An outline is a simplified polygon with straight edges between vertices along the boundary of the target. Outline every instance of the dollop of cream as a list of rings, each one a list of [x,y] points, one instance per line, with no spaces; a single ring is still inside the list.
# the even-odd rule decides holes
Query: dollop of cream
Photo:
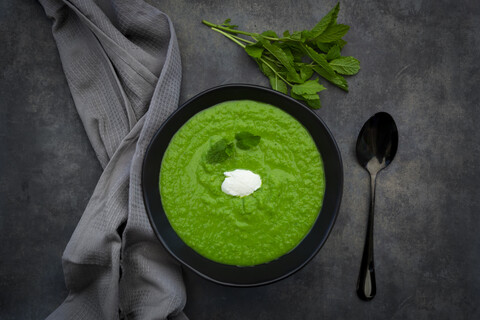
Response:
[[[233,196],[244,197],[249,195],[261,187],[262,182],[260,176],[256,174],[249,170],[237,169],[233,171],[224,172],[225,177],[226,177],[221,186],[222,191],[227,194]]]

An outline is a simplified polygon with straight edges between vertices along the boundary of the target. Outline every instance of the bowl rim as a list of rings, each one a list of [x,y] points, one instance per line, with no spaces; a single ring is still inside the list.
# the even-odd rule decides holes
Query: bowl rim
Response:
[[[343,194],[344,173],[343,168],[343,164],[340,151],[336,142],[330,130],[319,116],[312,110],[296,100],[284,94],[269,88],[251,84],[233,83],[212,87],[199,93],[186,101],[171,114],[161,125],[152,137],[146,149],[143,160],[142,165],[141,185],[145,208],[152,228],[157,238],[165,249],[173,258],[198,275],[208,280],[221,285],[236,287],[255,287],[273,283],[288,277],[300,270],[316,256],[325,243],[329,236],[337,219]],[[178,255],[170,246],[164,238],[158,228],[155,222],[154,213],[149,201],[149,196],[146,188],[147,170],[149,155],[152,151],[152,147],[166,126],[184,109],[203,96],[227,89],[239,89],[254,90],[276,95],[288,100],[308,112],[322,127],[332,144],[333,150],[338,162],[338,178],[336,191],[337,195],[334,205],[332,215],[326,227],[326,231],[321,238],[320,241],[307,257],[300,263],[289,271],[270,279],[248,283],[237,283],[230,281],[220,280],[208,275],[197,269]],[[290,251],[277,259],[263,264],[251,266],[240,266],[224,265],[233,268],[246,269],[252,269],[259,266],[267,265],[289,254],[299,247],[310,234],[316,225],[322,213],[324,206],[322,202],[322,207],[312,227],[299,244]],[[199,112],[214,105],[214,103],[196,112],[180,125],[177,131],[194,115]],[[188,248],[204,259],[210,261],[210,263],[223,265],[198,254],[184,243]],[[306,126],[292,114],[288,113],[303,125]],[[226,99],[222,101],[233,101],[242,99]],[[327,189],[327,181],[324,196],[324,202]],[[312,136],[315,141],[315,139],[308,128],[306,128]],[[169,139],[168,144],[175,133]],[[162,164],[160,160],[158,167]],[[162,208],[163,215],[166,215]],[[158,195],[160,198],[160,191]],[[169,223],[171,229],[173,229]]]

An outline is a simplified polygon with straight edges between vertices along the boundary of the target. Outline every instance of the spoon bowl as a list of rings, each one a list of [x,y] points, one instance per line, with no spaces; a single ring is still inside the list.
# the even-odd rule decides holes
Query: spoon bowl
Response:
[[[365,123],[360,132],[357,140],[356,149],[357,159],[361,166],[371,173],[376,173],[390,164],[396,153],[398,145],[398,131],[395,123],[391,115],[385,112],[379,112],[373,116]]]
[[[363,300],[372,300],[376,293],[376,285],[373,252],[373,236],[374,214],[375,199],[376,177],[379,172],[390,164],[396,153],[398,146],[398,132],[396,124],[391,115],[385,112],[378,112],[365,123],[360,132],[357,141],[356,148],[356,152],[358,163],[370,173],[371,183],[371,197],[366,238],[360,271],[357,283],[357,294]]]

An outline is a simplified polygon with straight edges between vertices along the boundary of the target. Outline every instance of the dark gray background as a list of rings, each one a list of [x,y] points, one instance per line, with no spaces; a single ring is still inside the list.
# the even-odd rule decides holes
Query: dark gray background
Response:
[[[338,22],[352,25],[343,54],[356,56],[361,61],[362,71],[349,79],[351,91],[347,94],[330,85],[322,95],[323,107],[318,113],[333,132],[343,156],[345,173],[344,199],[336,224],[323,250],[303,269],[288,279],[268,286],[250,289],[227,288],[210,283],[189,272],[185,273],[188,295],[186,314],[195,319],[480,319],[480,281],[480,216],[479,121],[480,1],[406,1],[360,0],[342,2]],[[92,193],[101,170],[78,117],[66,83],[48,21],[38,2],[22,1],[0,1],[0,319],[42,319],[66,298],[61,265],[61,254]],[[238,46],[200,24],[202,18],[218,23],[229,17],[243,29],[254,31],[310,28],[334,5],[335,1],[203,1],[195,3],[184,1],[154,1],[155,5],[170,16],[176,28],[183,64],[182,102],[203,90],[216,85],[238,82],[268,85],[254,64]],[[357,134],[364,122],[378,110],[393,114],[399,128],[400,144],[395,162],[378,176],[375,232],[377,283],[377,297],[367,304],[356,297],[355,286],[363,244],[368,207],[368,174],[355,162],[354,149]]]

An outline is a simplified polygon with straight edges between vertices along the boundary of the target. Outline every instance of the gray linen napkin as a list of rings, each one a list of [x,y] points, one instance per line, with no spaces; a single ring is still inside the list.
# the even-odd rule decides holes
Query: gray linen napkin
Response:
[[[48,16],[53,19],[53,34],[57,44],[65,74],[77,109],[93,147],[104,170],[83,215],[66,248],[62,258],[66,284],[70,295],[47,319],[149,319],[186,318],[182,311],[186,298],[180,267],[163,249],[154,234],[145,211],[141,186],[141,166],[146,147],[158,127],[177,108],[181,78],[181,65],[178,47],[172,23],[166,15],[150,5],[140,0],[40,0]],[[90,168],[79,168],[79,175]]]

